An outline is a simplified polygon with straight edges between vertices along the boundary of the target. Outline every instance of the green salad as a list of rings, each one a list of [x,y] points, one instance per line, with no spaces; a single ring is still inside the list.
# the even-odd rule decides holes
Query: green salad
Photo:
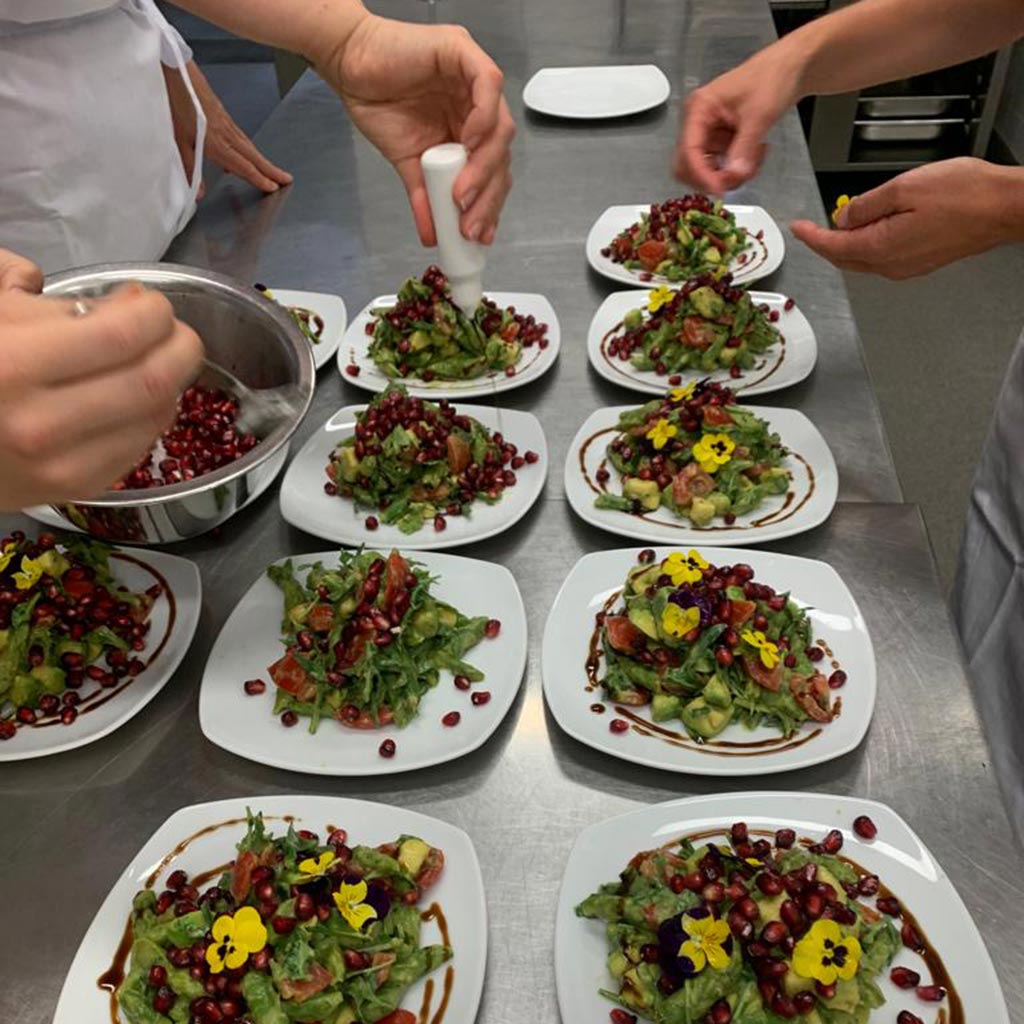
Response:
[[[735,378],[756,365],[758,358],[783,339],[773,320],[779,313],[754,304],[748,293],[731,285],[729,275],[717,281],[712,275],[700,275],[676,290],[661,286],[650,292],[646,308],[633,309],[626,314],[620,327],[606,339],[608,354],[640,370],[669,376],[692,371],[707,373],[725,368]]]
[[[303,334],[311,344],[316,345],[321,341],[325,327],[324,319],[317,313],[304,307],[286,305],[279,303],[292,317]],[[278,302],[272,291],[263,284],[256,284],[255,288],[271,301]]]
[[[623,231],[602,251],[603,255],[633,271],[638,271],[642,280],[648,280],[657,275],[675,283],[707,271],[724,273],[731,261],[748,247],[747,231],[736,224],[735,216],[721,202],[700,194],[693,194],[651,205],[638,221]]]
[[[58,549],[56,536],[45,532],[32,541],[20,530],[0,541],[0,713],[0,740],[14,739],[20,726],[30,726],[39,719],[57,719],[70,726],[76,719],[81,698],[99,690],[118,687],[122,680],[139,675],[147,667],[138,654],[145,647],[151,609],[162,588],[158,584],[143,593],[133,593],[115,580],[110,565],[111,548],[83,538],[67,538]]]
[[[367,517],[366,528],[374,530],[382,523],[396,526],[405,534],[415,533],[430,521],[438,532],[446,529],[447,517],[469,514],[475,501],[493,504],[501,500],[505,490],[518,484],[517,471],[538,461],[538,454],[529,450],[521,454],[515,444],[469,416],[459,414],[447,400],[436,404],[410,395],[399,385],[391,385],[358,416],[353,435],[342,441],[330,456],[325,493],[354,501],[359,507],[377,510],[381,514]]]
[[[606,447],[607,460],[621,476],[621,493],[602,492],[595,500],[595,507],[641,514],[664,508],[702,528],[718,517],[730,525],[737,517],[758,508],[767,497],[785,494],[790,484],[790,473],[781,465],[787,453],[778,436],[749,408],[738,406],[731,390],[717,383],[702,381],[620,414],[615,438]],[[612,476],[603,463],[596,471],[596,480],[603,489]]]
[[[314,733],[325,716],[353,728],[369,729],[393,725],[404,727],[417,716],[422,697],[439,683],[440,671],[447,670],[471,683],[483,680],[483,674],[462,658],[486,636],[495,636],[497,622],[484,616],[468,617],[431,594],[436,580],[425,568],[393,550],[386,558],[375,551],[341,551],[334,567],[319,562],[296,569],[291,560],[270,566],[266,573],[283,593],[282,640],[286,653],[268,670],[277,690],[274,712],[293,725],[296,716],[308,717],[310,732]]]
[[[249,814],[247,832],[237,846],[237,857],[216,883],[201,894],[183,870],[174,870],[161,894],[148,887],[135,895],[130,919],[132,939],[129,968],[116,996],[127,1024],[180,1024],[239,1020],[259,1024],[415,1024],[416,1015],[398,1008],[411,985],[452,958],[449,945],[422,945],[420,900],[443,873],[444,853],[416,837],[404,836],[380,847],[348,846],[345,832],[335,829],[323,844],[315,834],[290,828],[278,838],[268,832],[261,815]]]
[[[608,701],[628,706],[649,706],[654,722],[679,721],[694,740],[710,740],[734,722],[750,728],[766,723],[788,737],[805,722],[829,723],[835,715],[830,692],[846,683],[846,673],[837,669],[828,678],[817,668],[824,651],[812,641],[809,616],[791,597],[755,580],[752,568],[745,564],[713,566],[695,550],[673,553],[658,563],[647,550],[627,575],[621,597],[613,609],[598,616],[598,627],[606,668],[602,682]]]
[[[394,306],[371,309],[374,319],[365,328],[372,337],[369,352],[377,367],[389,378],[417,378],[429,383],[434,380],[468,380],[499,371],[512,377],[525,349],[536,345],[542,349],[548,347],[547,324],[536,322],[534,315],[519,315],[513,307],[499,308],[493,300],[484,297],[470,318],[452,301],[446,276],[435,266],[430,266],[421,279],[410,278],[402,286]]]
[[[879,891],[879,880],[837,855],[844,838],[839,830],[830,831],[821,843],[797,842],[793,829],[777,831],[774,843],[754,836],[741,821],[722,831],[730,842],[709,842],[704,833],[634,856],[616,881],[603,885],[576,908],[577,916],[604,922],[609,951],[607,965],[615,987],[601,993],[624,1009],[612,1010],[615,1022],[635,1015],[658,1024],[702,1024],[706,1021],[740,1024],[772,1024],[796,1018],[811,1024],[864,1024],[885,999],[877,981],[900,949],[902,937],[881,907],[900,913],[881,898],[874,907],[866,899]]]

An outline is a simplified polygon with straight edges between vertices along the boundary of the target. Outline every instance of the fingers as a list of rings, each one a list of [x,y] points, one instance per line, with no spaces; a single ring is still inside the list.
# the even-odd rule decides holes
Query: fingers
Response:
[[[511,186],[510,162],[510,146],[515,133],[515,126],[505,102],[501,100],[499,118],[492,135],[470,153],[467,163],[454,185],[453,194],[464,212],[460,220],[460,226],[465,238],[476,241],[483,241],[485,236],[493,237],[498,218]]]
[[[726,179],[719,166],[719,159],[724,153],[720,143],[720,137],[732,138],[734,127],[731,117],[717,101],[702,90],[698,90],[689,97],[684,106],[680,137],[674,157],[673,172],[676,177],[706,192],[720,194],[726,190]]]
[[[30,260],[6,249],[0,249],[0,292],[15,290],[36,293],[41,292],[43,281],[43,275],[41,269]]]
[[[795,221],[790,226],[793,234],[815,252],[839,268],[864,272],[885,273],[885,260],[888,246],[883,236],[882,222],[851,230],[831,230],[823,228],[809,221]]]
[[[841,208],[836,217],[836,227],[843,229],[854,229],[862,227],[883,217],[908,210],[910,206],[905,200],[899,176],[872,190],[852,198],[849,203]]]
[[[224,170],[237,176],[265,193],[274,193],[283,185],[291,184],[293,177],[290,173],[274,164],[263,155],[245,133],[225,114],[226,122],[213,125],[207,139],[206,152],[209,159]]]
[[[726,155],[721,177],[728,189],[736,188],[755,176],[760,169],[767,151],[767,146],[763,140],[770,126],[757,119],[752,121],[745,121],[736,133]]]
[[[436,245],[436,237],[428,195],[422,172],[419,155],[398,162],[395,166],[405,186],[421,243],[425,246],[432,247]]]
[[[475,42],[466,30],[457,29],[453,34],[457,62],[462,76],[469,88],[472,106],[464,121],[459,138],[471,153],[497,130],[501,112],[508,113],[502,94],[504,76],[496,64]]]
[[[512,184],[510,169],[510,161],[506,158],[504,165],[491,179],[475,204],[460,220],[460,227],[464,236],[469,239],[489,246],[494,239],[500,214]]]

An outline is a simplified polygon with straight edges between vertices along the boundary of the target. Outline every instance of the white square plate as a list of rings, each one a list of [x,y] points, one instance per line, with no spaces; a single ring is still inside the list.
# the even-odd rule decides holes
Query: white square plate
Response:
[[[150,617],[151,626],[145,649],[137,655],[147,663],[147,668],[135,678],[127,677],[116,688],[106,689],[88,678],[79,692],[78,718],[69,726],[62,725],[58,719],[45,718],[30,726],[19,725],[17,735],[0,744],[0,762],[26,759],[64,752],[98,740],[115,730],[140,712],[166,685],[189,648],[197,626],[201,603],[201,581],[198,567],[189,560],[148,549],[116,549],[111,558],[111,571],[118,582],[138,593],[157,583],[165,584],[165,590],[155,602]]]
[[[785,252],[784,238],[776,222],[763,207],[748,205],[726,204],[726,208],[734,214],[738,225],[747,229],[751,245],[730,264],[734,285],[745,285],[771,274],[781,265]],[[663,284],[677,288],[682,282],[671,282],[660,275],[654,275],[650,281],[641,280],[640,271],[633,271],[603,255],[600,251],[609,246],[615,237],[640,219],[641,214],[647,212],[651,205],[635,205],[612,206],[604,211],[591,228],[586,241],[586,256],[592,268],[606,277],[632,285],[653,285]],[[763,233],[760,240],[756,237],[759,232]]]
[[[429,892],[430,902],[438,902],[445,914],[454,955],[449,964],[454,972],[447,1020],[453,1023],[474,1021],[482,992],[487,956],[487,914],[480,867],[470,838],[461,830],[440,820],[398,807],[334,797],[286,795],[227,800],[186,807],[174,813],[133,858],[104,901],[82,941],[66,977],[54,1017],[54,1024],[93,1024],[110,1021],[108,993],[97,986],[97,978],[110,967],[130,913],[133,897],[156,869],[158,890],[171,872],[179,867],[192,876],[233,860],[236,843],[244,836],[246,808],[263,813],[271,831],[277,834],[286,826],[281,817],[294,815],[296,827],[311,829],[323,837],[327,825],[346,828],[353,843],[374,846],[393,841],[402,834],[416,835],[445,852],[445,869],[439,881]],[[406,995],[405,1007],[417,1011],[422,1005],[428,979],[421,979]],[[444,983],[446,967],[430,974],[436,1009]],[[434,923],[424,925],[423,943],[430,944],[442,941]],[[184,840],[189,844],[169,862],[161,863]]]
[[[692,741],[678,721],[660,726],[677,734],[668,742],[636,726],[621,734],[611,733],[608,722],[617,717],[614,704],[607,701],[602,689],[589,687],[586,667],[597,614],[621,588],[628,571],[637,565],[637,549],[597,552],[581,557],[563,584],[547,619],[542,650],[542,672],[547,703],[562,729],[581,742],[624,760],[670,771],[719,776],[757,775],[805,767],[841,756],[859,746],[869,727],[876,697],[876,667],[872,645],[861,613],[849,589],[831,566],[819,561],[763,551],[701,547],[699,552],[713,565],[749,563],[757,581],[789,594],[808,611],[815,640],[821,640],[833,654],[833,664],[821,663],[825,674],[842,667],[849,681],[832,696],[842,699],[842,713],[828,725],[806,724],[787,741],[776,728],[762,726],[752,731],[739,724],[728,726],[717,739],[700,744]],[[629,709],[644,721],[651,721],[648,708]],[[654,554],[659,562],[677,548],[660,548]]]
[[[963,1021],[1008,1024],[1009,1016],[997,977],[982,938],[953,885],[922,842],[894,811],[874,801],[818,793],[720,793],[643,808],[589,827],[580,834],[569,858],[560,893],[556,924],[555,967],[558,998],[563,1021],[606,1021],[612,1004],[598,994],[598,988],[615,988],[605,965],[608,949],[603,922],[576,918],[575,907],[602,884],[614,881],[637,852],[650,850],[696,832],[722,827],[724,835],[734,821],[745,821],[751,829],[792,828],[819,841],[828,830],[838,827],[844,834],[843,854],[879,877],[916,918],[944,964],[963,1003]],[[948,1018],[949,1003],[926,1003],[893,985],[886,969],[878,980],[887,1002],[870,1014],[870,1024],[893,1024],[902,1008],[910,1011],[929,1024],[938,1024],[941,1008]],[[863,813],[871,817],[879,831],[873,843],[860,840],[851,832],[852,821]],[[902,946],[892,963],[918,969],[924,982],[929,976],[921,958]]]
[[[635,405],[597,409],[582,426],[570,446],[564,470],[566,494],[574,510],[586,522],[632,539],[682,546],[764,543],[807,531],[828,519],[838,497],[838,474],[833,457],[823,437],[806,416],[795,410],[757,406],[755,411],[781,439],[789,454],[781,465],[793,474],[788,494],[768,498],[757,509],[738,517],[730,527],[719,518],[707,527],[696,527],[687,519],[678,517],[663,507],[654,512],[641,515],[593,507],[600,490],[594,475],[604,461],[607,444],[615,436],[619,416]],[[612,493],[621,493],[621,475],[608,463],[611,476],[606,489]]]
[[[255,474],[252,482],[253,490],[241,508],[247,507],[261,497],[276,479],[287,461],[289,446],[285,445],[268,460],[261,468],[261,473]],[[83,532],[77,526],[66,520],[50,505],[39,505],[21,510],[23,514],[42,524],[54,529],[75,533]]]
[[[307,309],[319,315],[324,320],[324,328],[319,341],[311,346],[316,368],[319,369],[333,358],[346,331],[347,312],[344,300],[339,296],[334,294],[282,289],[270,287],[275,301],[284,306],[295,306]]]
[[[754,304],[766,304],[780,314],[776,325],[784,339],[759,356],[755,367],[733,379],[725,368],[707,373],[692,369],[682,372],[682,384],[703,379],[725,383],[738,393],[752,396],[788,387],[806,378],[814,368],[817,357],[817,343],[812,327],[797,306],[785,311],[786,297],[777,293],[749,292]],[[624,361],[607,354],[607,343],[620,332],[624,316],[633,309],[646,309],[649,291],[616,291],[608,295],[593,317],[588,334],[588,357],[597,372],[613,383],[647,394],[662,395],[669,386],[667,376],[635,369],[628,360]]]
[[[492,700],[481,706],[471,705],[471,693],[455,689],[450,672],[442,672],[439,685],[424,696],[417,717],[403,729],[352,730],[326,718],[311,736],[306,718],[289,729],[272,712],[276,690],[266,669],[285,652],[279,637],[283,594],[264,572],[246,593],[221,630],[206,665],[199,700],[200,727],[208,739],[232,753],[279,768],[340,776],[376,776],[421,768],[457,758],[478,748],[491,736],[509,710],[521,683],[527,654],[527,630],[524,607],[515,580],[506,568],[492,563],[445,554],[412,552],[408,556],[438,577],[431,592],[467,616],[484,615],[501,621],[501,631],[494,640],[485,638],[464,657],[486,675],[483,681],[472,686],[472,692],[489,691]],[[292,557],[296,568],[321,561],[326,565],[338,564],[336,550]],[[251,697],[242,690],[245,679],[261,678],[268,682],[265,694]],[[392,759],[381,758],[378,747],[386,737],[395,740],[397,751]],[[449,711],[461,712],[459,725],[446,728],[441,720]]]
[[[425,550],[449,548],[494,536],[513,525],[526,514],[543,491],[548,465],[548,451],[541,425],[532,414],[515,410],[463,404],[456,407],[458,413],[474,418],[492,431],[499,431],[522,452],[537,451],[540,460],[517,471],[518,482],[495,504],[475,503],[470,515],[447,518],[447,529],[437,533],[429,522],[415,534],[405,535],[395,526],[381,523],[375,531],[365,526],[367,516],[380,514],[371,509],[357,509],[353,501],[326,495],[323,489],[329,457],[335,446],[354,433],[356,417],[366,406],[347,406],[335,414],[306,443],[289,466],[282,484],[280,496],[282,515],[287,522],[314,535],[347,546],[366,545],[384,549]]]
[[[533,315],[537,321],[548,325],[548,346],[543,350],[536,345],[523,349],[523,355],[514,375],[510,377],[503,371],[491,371],[481,377],[468,380],[435,380],[428,382],[416,377],[402,378],[394,381],[379,370],[369,354],[371,338],[366,332],[366,325],[374,321],[371,310],[383,306],[393,306],[397,301],[397,295],[378,296],[355,317],[345,334],[337,359],[338,369],[346,382],[373,392],[383,392],[390,383],[401,383],[410,394],[430,399],[448,398],[457,399],[486,396],[514,389],[530,383],[548,371],[557,359],[560,347],[560,329],[555,311],[547,298],[539,294],[494,292],[486,294],[502,308],[513,306],[519,315]],[[359,375],[349,375],[347,368],[354,365],[359,367]]]
[[[549,116],[576,119],[595,119],[628,116],[659,106],[669,98],[671,90],[670,83],[662,71],[654,64],[634,65],[542,68],[533,75],[523,90],[523,102],[530,109]]]

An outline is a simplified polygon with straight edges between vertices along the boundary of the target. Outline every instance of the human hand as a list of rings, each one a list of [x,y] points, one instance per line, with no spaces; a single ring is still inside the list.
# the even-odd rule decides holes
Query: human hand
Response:
[[[22,291],[33,293],[37,293],[42,290],[43,276],[41,269],[30,260],[12,251],[0,248],[0,293],[16,289]]]
[[[1020,238],[1024,203],[1019,197],[1024,186],[1021,168],[997,166],[975,158],[961,157],[925,165],[903,173],[877,188],[856,197],[838,212],[834,231],[805,220],[792,223],[793,234],[820,255],[842,269],[879,274],[890,279],[903,279],[928,273],[957,260]]]
[[[269,161],[233,120],[194,61],[187,64],[189,76],[206,117],[207,125],[204,147],[204,156],[226,172],[233,174],[265,193],[272,193],[293,181],[292,175]],[[194,104],[179,71],[165,66],[163,72],[171,108],[175,139],[187,177],[191,180],[195,159],[196,133],[196,116]],[[201,186],[200,197],[204,190]]]
[[[174,417],[179,394],[199,373],[203,350],[195,331],[175,319],[170,304],[162,295],[132,285],[95,302],[85,316],[75,316],[72,302],[10,291],[0,292],[0,510],[12,511],[30,504],[91,497],[101,492],[136,464]]]
[[[396,168],[406,188],[422,244],[433,245],[436,239],[419,158],[425,150],[436,144],[460,140],[469,150],[468,162],[455,183],[452,194],[462,210],[460,225],[464,237],[487,244],[493,242],[500,212],[511,185],[510,146],[516,128],[502,93],[503,75],[498,67],[461,26],[428,26],[408,24],[366,14],[346,38],[344,44],[316,64],[318,70],[344,100],[354,123]]]
[[[720,195],[754,177],[759,170],[767,150],[765,136],[785,111],[799,99],[799,67],[786,50],[776,45],[760,52],[742,64],[694,91],[684,103],[679,136],[673,162],[673,172],[677,178],[714,195]]]

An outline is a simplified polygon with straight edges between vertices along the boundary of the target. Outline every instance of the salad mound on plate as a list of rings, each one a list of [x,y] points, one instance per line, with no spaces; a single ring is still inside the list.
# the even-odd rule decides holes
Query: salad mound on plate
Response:
[[[734,379],[756,365],[758,358],[783,340],[773,321],[779,316],[765,305],[755,305],[747,292],[732,286],[729,274],[717,281],[710,273],[692,279],[675,291],[663,286],[650,291],[646,306],[627,312],[620,327],[608,338],[607,351],[610,356],[629,362],[636,370],[668,375],[697,371],[706,373],[725,368]]]
[[[422,697],[438,683],[442,669],[475,683],[483,679],[483,673],[462,658],[489,633],[489,619],[484,616],[468,617],[431,594],[436,579],[425,568],[393,550],[386,558],[374,551],[340,551],[336,567],[319,563],[296,570],[291,560],[268,567],[267,574],[283,593],[282,641],[287,651],[268,671],[278,690],[273,713],[287,715],[286,724],[296,715],[309,718],[309,731],[315,733],[323,717],[334,718],[347,727],[367,729],[393,725],[404,727],[416,717]]]
[[[737,1024],[770,1024],[795,1018],[814,1024],[866,1024],[872,1010],[886,1001],[877,981],[900,949],[901,937],[878,902],[875,907],[865,898],[879,892],[879,880],[837,855],[844,839],[840,830],[832,830],[821,843],[796,843],[793,829],[777,831],[774,842],[754,836],[741,821],[721,833],[728,843],[708,841],[709,833],[694,835],[656,850],[636,854],[616,881],[603,885],[576,908],[577,916],[605,922],[609,951],[607,965],[617,988],[601,993],[631,1013],[660,1024],[702,1024],[707,1021]]]
[[[261,815],[248,814],[248,829],[228,870],[201,895],[183,870],[172,872],[162,893],[146,887],[135,895],[130,920],[133,939],[129,969],[118,991],[118,1004],[127,1024],[185,1024],[189,1022],[247,1021],[256,1024],[287,1024],[292,1021],[328,1024],[403,1024],[414,1016],[398,1009],[409,987],[453,957],[448,945],[422,945],[420,901],[443,873],[444,853],[416,836],[404,836],[378,847],[350,846],[345,831],[333,830],[323,844],[313,832],[290,828],[279,838],[268,833]]]
[[[0,740],[15,737],[18,726],[56,718],[68,726],[76,719],[84,687],[91,691],[116,687],[126,678],[138,676],[147,666],[136,654],[145,647],[151,609],[161,590],[159,584],[142,593],[135,593],[118,584],[110,568],[111,548],[83,538],[68,538],[58,547],[55,535],[42,532],[34,542],[19,530],[0,541],[0,713]]]
[[[325,327],[325,323],[321,315],[305,307],[284,305],[284,309],[290,314],[303,334],[311,344],[316,345],[321,341]],[[257,283],[254,287],[266,297],[274,302],[278,302],[272,291],[265,285]]]
[[[653,551],[642,552],[639,563],[628,572],[621,596],[611,611],[598,614],[598,629],[607,667],[602,683],[608,700],[627,706],[648,706],[654,722],[679,720],[694,740],[711,740],[733,722],[752,728],[767,723],[788,737],[806,722],[829,723],[835,714],[830,691],[846,683],[846,674],[838,669],[827,678],[817,667],[824,651],[812,641],[809,616],[789,595],[755,581],[750,565],[712,566],[695,550],[688,553],[674,552],[660,562],[653,561]]]
[[[677,517],[689,519],[695,527],[705,527],[718,517],[730,526],[737,517],[758,508],[767,497],[787,493],[791,474],[781,465],[787,453],[779,438],[753,410],[735,404],[735,395],[729,388],[713,382],[703,381],[669,391],[665,398],[653,400],[620,415],[616,437],[607,445],[607,460],[622,476],[622,494],[602,493],[595,500],[595,507],[642,514],[665,508]],[[603,487],[612,476],[603,465],[597,471],[597,482]]]
[[[438,267],[430,266],[421,279],[411,278],[402,285],[396,306],[371,309],[374,318],[365,329],[372,337],[369,352],[377,367],[389,378],[417,378],[428,383],[434,380],[469,380],[494,371],[513,375],[525,348],[535,345],[542,349],[548,347],[547,324],[537,322],[533,315],[521,316],[512,306],[501,310],[492,299],[484,297],[471,318],[452,301],[446,277]]]
[[[639,220],[623,231],[602,251],[602,255],[638,273],[644,281],[658,275],[673,283],[707,271],[724,271],[732,260],[749,246],[746,230],[736,224],[735,217],[720,201],[701,194],[692,194],[651,205]]]
[[[437,404],[411,396],[399,385],[389,385],[357,418],[354,434],[342,441],[331,455],[327,470],[326,493],[355,501],[358,507],[380,510],[380,520],[410,535],[432,520],[436,531],[446,529],[446,517],[468,514],[475,500],[491,504],[500,501],[505,490],[517,484],[517,471],[538,461],[538,455],[530,450],[521,455],[515,445],[470,416],[460,414],[444,399]],[[367,519],[367,527],[375,530],[379,521],[374,515]]]

